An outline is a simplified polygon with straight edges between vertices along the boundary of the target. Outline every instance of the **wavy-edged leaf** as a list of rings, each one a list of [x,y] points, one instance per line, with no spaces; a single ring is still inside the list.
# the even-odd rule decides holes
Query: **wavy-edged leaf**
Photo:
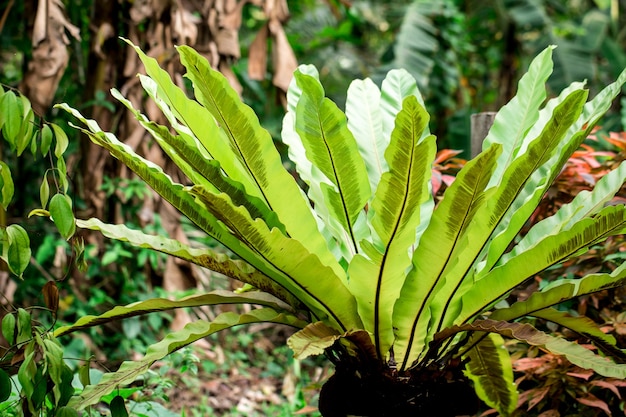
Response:
[[[611,206],[605,208],[592,218],[586,218],[579,221],[569,229],[558,234],[547,236],[530,249],[511,259],[506,263],[495,268],[482,279],[474,283],[464,294],[460,295],[463,304],[461,313],[454,316],[454,322],[462,323],[480,313],[507,294],[518,285],[548,267],[578,254],[581,250],[585,250],[590,246],[604,240],[609,236],[622,233],[626,224],[626,208],[622,206]]]
[[[322,183],[321,187],[327,206],[349,236],[348,242],[351,246],[354,253],[358,252],[359,237],[354,229],[357,218],[362,212],[369,198],[371,193],[365,164],[358,151],[357,143],[347,125],[346,117],[331,100],[325,97],[323,88],[316,78],[296,71],[294,76],[302,94],[297,106],[295,126],[304,146],[307,158],[331,181],[332,187]]]
[[[156,59],[146,56],[140,48],[125,40],[136,52],[144,65],[147,74],[158,86],[156,93],[145,82],[145,77],[140,79],[148,94],[154,96],[155,103],[159,106],[172,126],[180,134],[193,135],[203,146],[210,158],[221,161],[223,169],[230,178],[243,184],[249,194],[261,197],[260,193],[230,146],[225,134],[216,123],[211,113],[197,102],[187,97],[186,93],[175,85],[167,72],[160,67]],[[176,118],[182,125],[175,123]]]
[[[498,143],[502,145],[503,149],[496,166],[490,185],[495,185],[500,182],[507,168],[515,158],[517,150],[522,146],[526,134],[539,117],[539,108],[546,97],[545,84],[553,70],[552,53],[554,46],[549,46],[532,61],[526,74],[520,79],[516,96],[499,111],[489,132],[483,143],[483,149],[487,149],[492,143]]]
[[[117,371],[104,374],[98,384],[87,386],[80,395],[72,397],[67,406],[81,410],[96,403],[104,396],[112,392],[119,387],[132,383],[137,377],[145,373],[155,362],[180,349],[194,342],[219,331],[239,325],[268,322],[288,325],[297,328],[303,328],[307,323],[290,314],[280,313],[269,308],[260,308],[241,315],[230,312],[220,314],[211,322],[200,320],[187,324],[182,330],[169,334],[161,341],[149,347],[144,357],[140,360],[123,362]]]
[[[626,361],[626,353],[616,347],[616,340],[612,335],[603,333],[596,323],[587,317],[582,316],[576,317],[571,315],[566,312],[557,310],[552,308],[548,308],[536,311],[530,315],[552,322],[569,329],[589,339],[604,352],[623,363]]]
[[[615,194],[619,191],[626,180],[626,164],[622,163],[615,169],[605,175],[597,182],[592,191],[582,191],[578,193],[572,202],[562,205],[555,214],[535,224],[513,249],[502,257],[503,264],[508,259],[515,256],[531,247],[539,241],[544,236],[557,233],[563,230],[567,230],[578,221],[583,218],[594,214],[613,198]]]
[[[390,170],[384,173],[371,204],[371,224],[381,243],[380,253],[369,253],[370,257],[358,254],[353,258],[348,269],[350,290],[356,297],[360,315],[367,330],[373,334],[380,358],[385,357],[394,339],[392,318],[394,305],[399,296],[406,272],[411,264],[409,249],[415,242],[415,230],[422,220],[420,210],[423,203],[430,198],[429,184],[432,163],[436,153],[435,137],[431,135],[420,142],[423,132],[428,127],[429,116],[413,95],[405,99],[403,108],[396,118],[396,126],[385,154]]]
[[[186,187],[173,182],[169,176],[164,173],[161,168],[139,156],[128,146],[122,143],[112,134],[103,132],[94,120],[86,119],[77,111],[64,104],[59,105],[59,107],[69,112],[86,124],[90,130],[81,129],[93,142],[107,149],[115,157],[123,162],[159,194],[210,236],[214,238],[266,276],[275,281],[278,273],[274,266],[270,264],[254,250],[250,249],[236,237],[232,235],[231,231],[213,215],[209,212],[203,204],[199,203]],[[337,267],[337,271],[344,272],[341,268]],[[276,228],[276,233],[281,233]]]
[[[487,405],[497,410],[501,416],[509,416],[517,406],[518,393],[513,378],[512,360],[504,345],[504,341],[500,335],[493,333],[485,335],[476,332],[467,344],[472,344],[475,340],[479,341],[464,355],[469,361],[466,365],[466,374],[472,381],[477,394]]]
[[[422,89],[428,88],[435,65],[441,61],[436,55],[450,55],[441,53],[441,49],[446,47],[439,42],[437,23],[438,19],[447,19],[444,15],[456,10],[452,4],[445,5],[441,2],[410,2],[403,10],[403,16],[402,23],[398,32],[393,50],[394,54],[394,59],[389,65],[394,68],[402,68],[411,72],[411,76],[415,78]]]
[[[597,355],[580,345],[562,338],[550,335],[540,331],[527,323],[512,323],[485,319],[458,326],[456,325],[446,329],[436,335],[435,343],[440,343],[460,332],[471,331],[497,333],[503,336],[519,340],[533,346],[539,346],[555,354],[564,356],[572,363],[586,369],[591,369],[603,376],[623,379],[626,378],[626,364],[617,364],[608,358]]]
[[[626,263],[623,263],[611,273],[602,273],[590,274],[578,279],[560,279],[551,283],[538,292],[534,292],[525,300],[516,302],[509,307],[497,309],[491,313],[490,318],[497,320],[511,321],[534,313],[541,310],[575,298],[608,289],[620,287],[626,284]]]
[[[276,282],[293,294],[305,304],[321,319],[327,318],[344,331],[353,328],[360,328],[361,324],[356,311],[356,301],[344,284],[340,274],[346,273],[342,269],[334,270],[328,266],[323,265],[315,254],[311,254],[299,241],[285,236],[277,229],[269,230],[264,222],[252,219],[247,211],[242,207],[235,207],[227,194],[214,194],[201,189],[193,189],[197,197],[213,215],[217,216],[238,238],[256,251],[258,255],[276,271],[272,276]]]
[[[382,124],[382,116],[380,107],[381,93],[379,89],[370,78],[362,80],[354,80],[350,85],[347,92],[346,107],[346,115],[348,122],[348,127],[354,136],[361,156],[365,162],[371,190],[375,191],[383,173],[388,171],[388,163],[384,157],[390,138],[383,135]]]
[[[561,171],[562,167],[571,153],[572,149],[577,148],[587,135],[584,131],[573,129],[575,122],[555,149],[555,154],[531,175],[492,234],[493,237],[484,250],[487,254],[485,264],[480,266],[483,273],[488,272],[498,261],[535,210],[544,195]],[[575,91],[583,89],[585,83],[574,83],[561,92],[558,97],[551,99],[539,113],[539,117],[528,133],[517,151],[518,155],[524,153],[529,143],[540,135],[554,115],[554,109]],[[479,273],[477,279],[481,278]]]
[[[451,324],[453,319],[457,317],[461,306],[460,299],[472,284],[472,276],[471,272],[490,236],[504,218],[513,203],[535,171],[551,158],[567,131],[580,115],[587,96],[587,91],[577,90],[568,95],[554,110],[552,119],[548,122],[539,137],[531,142],[526,152],[515,159],[506,170],[502,180],[481,211],[469,225],[459,243],[455,247],[451,256],[455,263],[447,272],[445,285],[440,291],[442,295],[433,301],[434,314],[440,318],[445,317],[436,327],[436,331]],[[462,308],[466,308],[464,299]]]
[[[179,46],[178,50],[183,64],[188,71],[186,76],[192,81],[196,97],[211,113],[228,137],[235,154],[247,171],[261,193],[269,208],[276,213],[290,236],[297,240],[311,252],[317,254],[324,265],[334,265],[338,262],[328,249],[325,240],[319,231],[308,202],[304,197],[294,178],[283,166],[280,156],[268,131],[262,128],[257,117],[252,109],[244,104],[223,75],[211,67],[207,60],[191,48],[186,46]]]
[[[327,246],[336,259],[350,259],[352,254],[347,245],[339,243],[344,241],[345,232],[337,220],[331,214],[325,200],[325,196],[322,190],[322,183],[332,187],[330,180],[306,157],[306,152],[295,126],[296,108],[302,92],[295,79],[293,77],[287,92],[287,106],[288,110],[283,119],[281,139],[288,147],[287,149],[289,160],[294,163],[298,175],[307,185],[307,195],[315,208],[312,212],[318,224],[318,228],[326,240]],[[297,68],[303,73],[319,78],[317,70],[313,65],[301,65]]]
[[[415,96],[423,107],[424,102],[414,77],[406,69],[395,69],[388,72],[381,86],[381,105],[383,138],[390,138],[392,132],[395,126],[395,121],[397,114],[401,111],[404,100],[410,96]],[[430,131],[426,129],[424,136],[430,135]]]
[[[226,254],[217,252],[207,248],[193,248],[183,244],[177,240],[155,235],[149,235],[137,230],[131,229],[122,224],[118,225],[104,223],[97,219],[93,218],[88,220],[77,220],[77,226],[81,228],[99,231],[108,238],[128,242],[135,247],[147,248],[171,255],[222,274],[229,277],[251,285],[276,297],[297,309],[305,308],[301,302],[285,289],[247,263],[229,258]]]
[[[186,308],[225,304],[254,304],[269,307],[279,312],[286,312],[291,308],[272,296],[263,292],[253,291],[240,294],[226,290],[215,290],[210,292],[198,295],[194,295],[175,300],[163,298],[154,298],[129,304],[125,306],[117,306],[99,316],[87,315],[82,317],[73,324],[57,328],[54,333],[56,338],[70,333],[110,322],[147,314],[182,308]]]
[[[397,329],[394,350],[397,360],[402,362],[405,366],[415,360],[424,346],[424,339],[429,319],[427,302],[443,275],[444,270],[450,261],[452,251],[461,235],[478,211],[485,203],[485,189],[495,165],[496,159],[500,150],[500,145],[496,144],[469,162],[458,174],[456,179],[446,191],[442,200],[433,214],[429,224],[422,236],[422,240],[413,255],[413,268],[409,273],[403,285],[400,297],[394,308],[393,317],[394,325]]]
[[[229,194],[236,204],[244,206],[254,218],[262,218],[270,227],[276,227],[285,232],[284,226],[278,219],[275,213],[268,208],[264,201],[253,195],[247,194],[244,185],[224,175],[221,164],[217,160],[209,159],[197,139],[183,132],[179,135],[172,135],[167,127],[151,122],[143,115],[133,107],[131,102],[120,95],[116,90],[112,90],[113,96],[121,102],[131,111],[142,126],[148,131],[176,165],[194,184]],[[146,77],[142,77],[146,85],[150,85],[153,81]],[[156,84],[154,88],[146,87],[146,91],[156,90]]]

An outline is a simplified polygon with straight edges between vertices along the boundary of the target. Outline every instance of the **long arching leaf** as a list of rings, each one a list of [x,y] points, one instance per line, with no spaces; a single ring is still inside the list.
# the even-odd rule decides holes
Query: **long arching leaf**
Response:
[[[170,177],[163,173],[161,168],[139,156],[128,146],[120,142],[112,134],[103,132],[95,121],[86,119],[77,111],[64,104],[58,105],[72,114],[88,126],[90,130],[80,129],[94,142],[107,149],[115,157],[123,162],[159,194],[210,236],[214,238],[266,276],[275,281],[277,274],[280,274],[273,265],[269,264],[257,251],[249,248],[235,236],[231,232],[228,228],[206,209],[204,205],[198,202],[189,189],[173,182]],[[337,266],[336,271],[344,272],[341,268]],[[277,229],[273,229],[278,233],[282,233]],[[333,265],[337,265],[336,261]]]
[[[243,207],[235,207],[227,194],[214,194],[201,189],[192,190],[209,211],[227,225],[235,236],[257,252],[258,256],[271,266],[275,272],[271,275],[274,280],[303,302],[321,319],[327,318],[341,330],[345,331],[362,325],[356,311],[356,301],[342,282],[340,273],[345,273],[342,268],[336,271],[322,264],[317,256],[309,252],[299,241],[285,236],[277,229],[270,230],[264,222],[253,219]]]
[[[557,324],[573,331],[590,340],[604,352],[623,363],[626,361],[626,353],[616,347],[616,340],[612,335],[604,333],[595,322],[587,317],[582,316],[576,317],[565,312],[550,308],[534,311],[531,315]]]
[[[131,111],[142,126],[148,131],[179,169],[196,185],[206,187],[214,191],[218,190],[229,194],[236,203],[245,207],[254,218],[261,218],[271,227],[276,227],[285,232],[284,226],[278,219],[275,213],[269,209],[263,200],[256,196],[247,194],[244,185],[232,179],[225,175],[221,165],[217,160],[209,159],[197,139],[182,132],[174,136],[167,127],[151,122],[143,115],[133,107],[131,102],[123,97],[120,93],[113,90],[112,95],[121,102]],[[152,86],[145,88],[156,101],[156,84],[149,78],[144,76],[141,80],[147,80],[143,83]]]
[[[240,260],[233,260],[223,253],[219,253],[207,248],[193,248],[183,244],[178,240],[166,238],[162,236],[151,235],[129,228],[122,224],[118,225],[106,224],[97,219],[93,218],[88,220],[77,220],[76,225],[81,228],[100,231],[105,237],[130,243],[135,247],[146,248],[168,254],[206,268],[242,282],[249,284],[278,298],[297,309],[305,308],[300,301],[284,288],[248,264]]]
[[[536,245],[515,257],[510,259],[507,263],[495,268],[483,278],[475,283],[464,294],[458,295],[462,301],[462,311],[458,314],[450,314],[449,319],[457,323],[463,323],[502,298],[517,286],[549,266],[563,261],[612,235],[623,233],[626,223],[626,210],[624,206],[611,206],[604,209],[592,218],[586,218],[578,222],[570,229],[555,235],[547,236]]]
[[[244,104],[223,75],[211,68],[207,60],[191,48],[186,46],[179,46],[178,50],[183,64],[188,71],[186,75],[192,82],[197,99],[209,110],[226,134],[237,157],[248,172],[270,209],[276,213],[279,219],[285,226],[288,234],[299,241],[312,253],[316,253],[324,265],[333,265],[338,262],[328,249],[326,242],[318,230],[317,224],[311,213],[309,205],[291,174],[284,167],[269,132],[261,127],[258,119],[251,108]]]
[[[466,164],[450,187],[446,191],[442,200],[435,211],[419,245],[413,255],[413,268],[409,273],[404,283],[393,313],[393,322],[396,329],[396,342],[393,349],[397,359],[404,367],[413,362],[423,346],[429,320],[427,303],[442,278],[444,270],[450,261],[451,252],[461,235],[478,211],[486,202],[484,191],[494,167],[501,146],[496,144]]]
[[[534,292],[525,300],[516,302],[509,307],[497,309],[491,313],[491,318],[495,320],[511,321],[523,317],[527,315],[531,315],[535,312],[581,296],[590,294],[612,288],[616,288],[626,284],[626,263],[623,263],[611,273],[601,273],[591,274],[579,279],[566,279],[556,280],[538,292]]]
[[[509,416],[517,406],[518,393],[513,378],[512,360],[500,335],[493,333],[486,334],[476,333],[469,339],[468,344],[476,343],[464,356],[469,360],[466,366],[466,374],[472,381],[477,394],[487,405],[496,409],[501,416]]]
[[[481,211],[469,225],[458,243],[455,247],[451,256],[456,262],[446,273],[446,284],[440,291],[442,296],[433,300],[434,315],[439,318],[439,324],[435,326],[436,332],[451,323],[442,318],[453,318],[457,316],[461,303],[457,302],[472,284],[472,270],[489,238],[503,219],[515,200],[535,171],[551,158],[571,125],[578,119],[588,93],[582,89],[573,92],[554,109],[553,117],[546,125],[540,136],[531,142],[526,151],[511,163],[506,170],[502,180]]]
[[[626,164],[621,163],[620,166],[602,177],[597,183],[592,191],[583,191],[577,194],[573,201],[560,207],[558,211],[553,215],[535,224],[522,239],[512,250],[502,257],[502,263],[509,259],[526,250],[535,244],[544,236],[557,233],[562,230],[566,230],[582,218],[593,215],[609,202],[620,189],[626,180]]]
[[[526,134],[539,117],[539,108],[546,97],[545,84],[553,69],[552,56],[553,46],[547,48],[534,59],[530,65],[527,73],[520,79],[516,96],[499,111],[489,132],[483,143],[483,149],[487,149],[493,143],[498,143],[503,146],[503,150],[498,160],[490,185],[495,185],[499,183],[506,169],[515,158],[517,150],[522,146]]]
[[[218,160],[222,163],[222,167],[229,177],[244,184],[248,193],[260,197],[260,193],[253,185],[252,180],[229,145],[226,136],[216,123],[210,112],[197,102],[187,97],[186,93],[175,85],[167,72],[160,67],[156,59],[146,56],[140,48],[125,40],[129,45],[133,47],[144,65],[147,74],[158,87],[156,92],[147,86],[145,77],[141,77],[142,84],[148,93],[154,97],[156,103],[161,109],[174,128],[181,134],[185,133],[183,125],[190,130],[188,133],[194,136],[202,145],[211,158]],[[175,119],[179,120],[182,125],[174,123]]]
[[[362,212],[371,193],[365,164],[358,151],[357,143],[347,126],[347,121],[345,116],[332,101],[324,96],[324,91],[318,80],[297,70],[294,76],[298,85],[303,92],[297,105],[296,130],[300,137],[304,146],[307,158],[331,181],[332,187],[323,184],[321,188],[330,211],[339,222],[348,235],[348,242],[354,254],[359,251],[358,242],[360,238],[355,230],[356,219]]]
[[[72,397],[67,406],[80,410],[97,403],[104,396],[112,392],[121,386],[130,384],[138,377],[146,372],[155,362],[180,349],[194,342],[219,331],[239,325],[268,322],[288,325],[298,328],[303,328],[307,323],[302,321],[290,314],[280,313],[269,308],[261,308],[241,315],[230,312],[220,314],[211,322],[201,320],[187,324],[182,330],[170,334],[163,340],[149,347],[144,357],[140,360],[123,362],[118,371],[104,374],[102,378],[97,385],[88,385],[80,395]]]
[[[365,255],[358,253],[349,265],[349,288],[356,297],[360,315],[364,322],[365,329],[373,333],[376,347],[380,358],[385,356],[394,339],[392,318],[394,305],[399,296],[406,272],[411,265],[409,249],[415,242],[415,231],[421,220],[420,206],[431,196],[428,186],[431,173],[431,167],[436,151],[435,139],[432,135],[420,142],[423,132],[427,127],[429,118],[426,112],[413,95],[406,98],[403,108],[396,119],[396,127],[392,133],[391,142],[385,154],[390,170],[383,175],[371,205],[371,220],[372,226],[382,245],[376,253],[364,251]]]
[[[87,315],[82,317],[73,324],[60,327],[54,331],[55,338],[71,333],[110,322],[147,314],[181,308],[187,308],[226,304],[254,304],[269,307],[280,312],[288,312],[289,307],[268,294],[256,291],[240,294],[225,290],[215,290],[208,293],[190,296],[175,300],[163,298],[154,298],[122,306],[117,306],[99,316]]]
[[[351,83],[347,91],[346,108],[346,115],[348,122],[348,127],[355,137],[359,151],[366,165],[371,190],[375,191],[383,173],[388,171],[388,165],[384,155],[390,139],[383,135],[382,124],[382,116],[380,107],[381,97],[381,92],[374,82],[368,78],[363,80],[356,80]]]
[[[582,346],[562,338],[550,335],[540,331],[528,324],[514,323],[485,319],[458,326],[452,326],[437,334],[434,342],[438,344],[460,332],[471,331],[497,333],[503,336],[519,340],[533,346],[539,346],[555,354],[565,356],[571,363],[586,369],[591,369],[604,376],[626,379],[626,364],[617,364],[608,358],[597,355]]]

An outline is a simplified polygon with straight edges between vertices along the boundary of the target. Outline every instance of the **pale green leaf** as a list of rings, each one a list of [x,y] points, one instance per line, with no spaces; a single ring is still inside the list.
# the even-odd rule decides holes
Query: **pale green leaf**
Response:
[[[31,340],[33,336],[32,331],[32,317],[30,313],[26,310],[20,307],[17,312],[17,333],[16,342],[18,345],[22,344]]]
[[[281,139],[288,147],[287,151],[289,159],[294,165],[300,179],[307,184],[307,196],[315,208],[311,210],[329,249],[336,259],[350,259],[352,255],[347,245],[338,243],[344,240],[345,232],[342,233],[342,227],[331,213],[325,201],[325,197],[322,188],[322,184],[332,185],[331,181],[315,166],[307,159],[305,149],[295,127],[296,108],[302,92],[294,77],[287,90],[287,112],[283,119]],[[316,68],[311,65],[299,65],[298,70],[303,73],[319,79]]]
[[[440,284],[445,269],[451,261],[450,256],[461,235],[486,202],[485,188],[494,169],[496,159],[500,150],[500,145],[495,144],[466,165],[458,174],[456,179],[446,191],[442,200],[435,211],[426,230],[422,236],[421,241],[413,255],[413,267],[403,285],[400,297],[394,308],[394,325],[397,329],[394,350],[397,360],[405,366],[415,360],[422,349],[429,319],[428,301],[436,287]]]
[[[525,300],[516,302],[509,307],[498,309],[492,312],[490,317],[496,320],[504,320],[509,321],[517,319],[527,315],[531,315],[535,312],[581,296],[590,294],[612,288],[617,288],[626,284],[626,263],[623,263],[611,273],[602,273],[590,274],[578,279],[561,279],[554,281],[539,291],[533,293]]]
[[[613,198],[615,194],[619,191],[626,180],[626,164],[620,164],[619,167],[610,172],[604,176],[597,182],[592,191],[582,191],[578,193],[572,202],[562,205],[555,214],[535,224],[515,247],[508,253],[504,255],[501,262],[504,263],[508,259],[515,256],[531,247],[539,241],[544,236],[557,233],[563,230],[567,230],[578,221],[583,218],[594,214]]]
[[[307,158],[331,181],[332,187],[325,184],[321,186],[327,206],[349,236],[349,243],[354,253],[358,252],[359,236],[355,229],[356,218],[361,214],[370,196],[370,189],[365,164],[358,151],[357,143],[347,126],[347,121],[345,116],[332,101],[324,96],[324,91],[318,80],[297,70],[294,76],[298,85],[303,91],[297,106],[295,126],[304,146]]]
[[[375,191],[383,173],[388,171],[388,164],[384,157],[390,138],[383,136],[381,106],[381,92],[371,79],[354,80],[348,88],[346,102],[346,115],[348,123],[348,127],[354,136],[361,156],[365,162],[371,189]]]
[[[16,140],[17,156],[21,156],[22,154],[29,146],[35,138],[34,129],[35,123],[34,114],[30,106],[29,100],[24,96],[20,94],[19,98],[22,103],[24,113],[22,123]]]
[[[209,235],[221,243],[265,275],[271,278],[276,272],[274,268],[258,255],[256,251],[250,249],[239,240],[200,203],[196,199],[185,186],[173,182],[169,176],[164,173],[160,167],[136,154],[130,147],[122,143],[112,134],[103,132],[95,121],[85,118],[76,110],[72,109],[65,104],[57,105],[69,112],[86,124],[90,130],[80,129],[95,143],[107,149],[114,156],[122,161],[159,194],[185,215],[195,224]]]
[[[573,92],[554,109],[553,118],[546,125],[540,136],[531,142],[526,152],[515,159],[506,170],[500,183],[480,212],[468,226],[451,255],[454,264],[446,273],[446,284],[440,291],[441,295],[433,301],[434,314],[440,319],[439,324],[435,326],[436,331],[451,324],[451,320],[457,317],[461,306],[460,299],[472,284],[473,275],[472,270],[479,259],[479,255],[493,232],[504,218],[513,203],[535,171],[551,158],[558,148],[561,141],[573,123],[578,119],[587,96],[587,91],[578,90]],[[463,308],[468,308],[463,300]]]
[[[261,218],[271,227],[276,227],[284,232],[285,228],[279,220],[274,212],[270,211],[265,202],[255,196],[247,194],[244,185],[224,175],[221,164],[216,160],[210,159],[202,146],[194,137],[184,133],[177,135],[172,135],[167,127],[151,122],[143,115],[132,107],[132,103],[121,96],[119,92],[113,89],[112,94],[132,112],[143,127],[148,131],[181,171],[195,184],[214,190],[218,190],[229,194],[235,203],[246,207],[253,218]],[[141,78],[149,80],[147,76]]]
[[[409,249],[415,242],[415,230],[422,219],[420,209],[423,203],[430,198],[429,182],[431,173],[431,167],[436,151],[435,137],[431,136],[420,142],[423,132],[428,126],[428,115],[413,95],[405,99],[404,105],[396,119],[396,127],[393,131],[390,144],[385,154],[390,170],[384,173],[371,204],[371,220],[372,226],[382,245],[381,256],[369,259],[359,253],[352,261],[349,268],[349,288],[356,297],[360,315],[367,330],[373,334],[379,357],[384,357],[394,340],[392,317],[394,305],[399,296],[406,272],[411,264]]]
[[[9,345],[13,345],[15,338],[16,324],[16,320],[15,315],[11,313],[6,313],[2,320],[2,326],[1,328],[3,337],[5,338]]]
[[[240,260],[233,260],[223,253],[219,253],[207,248],[193,248],[186,245],[177,240],[155,235],[150,235],[129,228],[122,224],[118,225],[106,224],[94,218],[87,220],[77,220],[77,227],[99,231],[108,238],[131,243],[134,247],[147,248],[171,255],[222,274],[229,277],[251,285],[256,288],[271,294],[297,309],[305,308],[301,302],[286,290],[250,265]]]
[[[5,93],[0,101],[0,114],[4,121],[3,126],[3,135],[10,145],[11,149],[15,150],[17,147],[17,142],[20,131],[22,127],[23,109],[22,102],[18,98],[13,91],[10,90]]]
[[[626,354],[616,347],[617,340],[612,335],[604,333],[594,321],[587,317],[581,316],[576,317],[571,315],[566,312],[550,308],[532,312],[531,316],[543,319],[552,322],[569,329],[590,340],[603,351],[615,358],[619,358],[622,362],[626,361]]]
[[[308,202],[303,195],[292,175],[284,167],[280,156],[268,131],[261,127],[258,118],[250,107],[244,104],[223,75],[211,67],[207,60],[191,48],[186,46],[179,46],[178,50],[181,57],[181,61],[188,71],[186,75],[193,83],[196,97],[212,114],[226,134],[235,153],[261,193],[269,208],[275,212],[291,237],[299,241],[312,253],[316,253],[324,265],[337,268],[337,261],[327,248],[326,242],[319,231]]]
[[[212,115],[209,111],[193,99],[188,98],[186,93],[174,84],[167,72],[160,67],[156,59],[146,56],[141,49],[126,40],[129,45],[133,47],[144,65],[149,78],[141,75],[140,80],[147,93],[152,97],[172,126],[181,136],[193,137],[200,142],[209,158],[219,160],[224,170],[229,177],[243,184],[249,194],[262,197],[259,191],[231,147],[224,131],[220,129]]]
[[[405,98],[411,96],[415,96],[423,107],[424,102],[415,80],[409,72],[403,69],[395,69],[388,72],[381,86],[381,102],[382,124],[383,138],[390,138],[392,130],[394,129],[396,116],[400,111]],[[431,132],[427,129],[423,136],[428,136]]]
[[[144,357],[140,360],[124,362],[116,372],[105,373],[97,385],[88,385],[81,394],[73,397],[67,405],[80,410],[97,403],[104,396],[112,392],[119,387],[130,384],[138,377],[147,372],[153,363],[182,348],[194,342],[219,331],[240,325],[258,323],[274,323],[283,324],[299,328],[306,324],[292,315],[277,312],[269,308],[262,308],[240,315],[230,312],[220,314],[211,322],[200,320],[187,324],[182,330],[168,334],[163,340],[149,347]]]
[[[57,328],[54,333],[55,337],[59,337],[80,330],[127,318],[158,312],[166,311],[181,308],[188,308],[224,304],[253,304],[272,308],[277,311],[289,311],[290,307],[268,294],[257,291],[252,291],[241,294],[226,290],[215,290],[210,292],[198,295],[194,295],[175,300],[163,298],[154,298],[122,306],[118,306],[98,316],[88,315],[83,316],[73,324]]]
[[[492,143],[499,143],[503,150],[498,159],[494,173],[489,185],[495,185],[500,182],[507,168],[515,158],[518,150],[522,145],[528,131],[538,119],[540,106],[546,98],[545,84],[553,69],[552,54],[553,46],[549,46],[533,60],[524,76],[520,79],[516,96],[499,111],[489,132],[483,143],[483,149],[487,149]]]
[[[554,155],[533,173],[515,199],[492,234],[493,238],[484,249],[487,254],[486,263],[481,266],[484,272],[489,271],[507,249],[513,240],[532,214],[546,192],[560,172],[566,160],[562,155],[570,155],[573,148],[577,148],[588,134],[578,131],[574,131],[570,128],[563,139],[557,145]],[[517,155],[523,154],[532,140],[540,136],[546,125],[551,122],[556,107],[568,98],[570,94],[585,87],[583,83],[575,83],[561,92],[557,98],[551,99],[539,113],[539,118],[532,127],[517,151]]]
[[[465,358],[470,359],[466,365],[466,374],[473,383],[477,394],[487,405],[497,410],[501,416],[509,416],[517,406],[518,393],[513,378],[512,360],[505,346],[504,341],[500,335],[493,333],[488,334],[474,333],[467,343],[475,345],[465,354]]]
[[[48,203],[50,196],[50,186],[49,186],[47,174],[42,178],[42,182],[40,186],[40,198],[41,208],[45,210],[48,204]]]
[[[215,194],[207,192],[197,196],[210,212],[221,220],[237,238],[253,248],[262,259],[274,268],[274,273],[269,276],[303,302],[322,320],[328,315],[328,319],[344,331],[351,328],[360,328],[361,324],[356,313],[356,301],[342,282],[341,275],[336,274],[331,268],[322,264],[317,256],[308,252],[306,248],[297,240],[287,237],[276,229],[269,230],[264,222],[252,219],[244,208],[234,206],[230,198],[225,194]]]
[[[69,140],[66,133],[59,126],[55,124],[51,124],[52,130],[53,130],[56,141],[54,153],[57,158],[62,157],[67,148],[69,144]]]
[[[449,338],[460,332],[471,331],[497,333],[503,336],[519,340],[533,346],[539,346],[557,355],[563,355],[573,364],[586,369],[591,369],[603,376],[622,379],[626,378],[626,364],[618,364],[606,357],[599,356],[582,346],[559,337],[553,336],[540,331],[528,324],[503,322],[486,319],[484,320],[477,320],[472,323],[451,327],[439,333],[435,339],[435,343],[439,344],[444,340]]]
[[[626,209],[622,206],[611,206],[605,208],[592,218],[586,218],[579,221],[569,229],[558,234],[546,236],[532,248],[511,259],[506,263],[495,268],[481,279],[473,284],[466,293],[459,295],[462,302],[462,313],[450,317],[456,323],[462,323],[478,314],[502,298],[517,286],[549,266],[556,264],[576,255],[581,251],[604,240],[609,236],[622,233],[626,224]]]

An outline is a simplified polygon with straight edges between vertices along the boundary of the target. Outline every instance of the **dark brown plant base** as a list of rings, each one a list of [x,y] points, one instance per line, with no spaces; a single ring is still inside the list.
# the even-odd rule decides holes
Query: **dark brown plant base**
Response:
[[[344,417],[348,416],[381,417],[390,416],[399,417],[408,416],[431,417],[453,417],[463,415],[473,415],[478,411],[480,403],[472,387],[459,369],[429,370],[421,370],[414,372],[408,377],[399,380],[391,371],[368,372],[367,376],[359,377],[354,370],[342,369],[338,368],[336,372],[324,385],[320,394],[319,409],[324,417]]]

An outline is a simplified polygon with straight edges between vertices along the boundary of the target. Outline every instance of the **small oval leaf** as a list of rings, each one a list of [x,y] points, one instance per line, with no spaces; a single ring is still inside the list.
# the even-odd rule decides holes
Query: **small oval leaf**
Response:
[[[6,227],[6,233],[8,241],[7,261],[10,271],[21,278],[23,272],[29,264],[31,256],[30,241],[27,232],[20,226],[16,224]]]
[[[2,185],[1,186],[1,194],[0,192],[1,199],[0,203],[5,210],[6,210],[13,197],[14,193],[14,184],[12,178],[10,169],[8,165],[0,160],[0,177]]]
[[[12,345],[15,341],[16,318],[13,314],[9,313],[4,316],[2,323],[2,334],[7,341],[9,345]]]
[[[50,189],[47,175],[45,175],[42,180],[42,182],[40,188],[40,195],[41,209],[45,209],[48,203],[50,194]]]
[[[128,413],[125,405],[124,398],[118,395],[111,400],[110,406],[111,416],[114,417],[128,417]]]
[[[42,155],[44,156],[49,152],[52,141],[53,135],[52,131],[49,125],[45,124],[42,129],[41,134],[41,141],[40,150]]]
[[[69,199],[64,194],[55,194],[50,201],[49,206],[50,215],[62,236],[67,240],[75,233],[75,220]]]
[[[31,340],[32,336],[32,321],[31,314],[27,311],[21,308],[18,309],[17,326],[18,333],[17,336],[17,343],[20,344]]]
[[[56,140],[56,144],[55,148],[54,153],[57,158],[61,157],[67,148],[69,142],[68,138],[66,134],[59,126],[55,124],[51,124],[52,129],[53,129]]]

